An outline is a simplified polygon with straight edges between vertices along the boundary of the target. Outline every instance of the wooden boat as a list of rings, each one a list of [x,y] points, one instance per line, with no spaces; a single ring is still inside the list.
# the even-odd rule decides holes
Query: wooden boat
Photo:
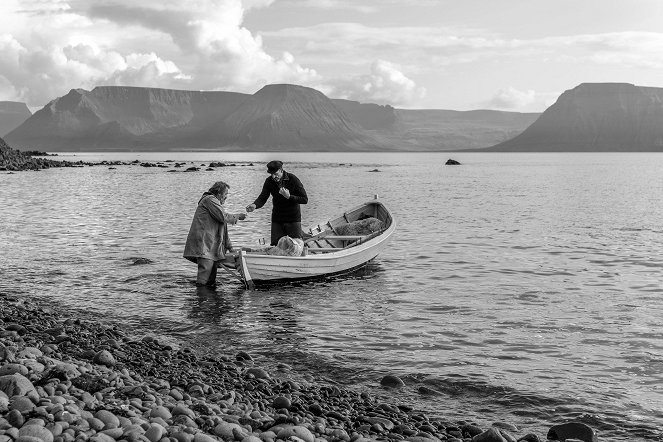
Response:
[[[364,266],[378,255],[386,246],[395,228],[396,224],[389,210],[378,200],[376,195],[375,199],[362,205],[347,211],[338,217],[309,229],[310,238],[305,239],[304,250],[301,256],[279,256],[250,253],[243,249],[237,254],[236,267],[247,288],[253,289],[256,284],[269,284],[318,278],[352,272]],[[350,235],[338,233],[352,223],[368,220],[372,222],[372,218],[379,220],[379,229],[369,233]]]

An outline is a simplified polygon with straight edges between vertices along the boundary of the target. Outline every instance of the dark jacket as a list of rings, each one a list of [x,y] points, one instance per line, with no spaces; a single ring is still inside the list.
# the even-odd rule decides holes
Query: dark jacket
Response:
[[[305,190],[300,180],[293,174],[284,171],[281,182],[277,182],[270,177],[265,180],[261,193],[255,201],[256,208],[261,208],[267,201],[271,193],[273,203],[272,218],[272,222],[284,223],[293,222],[301,222],[301,215],[300,204],[307,204],[308,198]],[[290,193],[290,198],[286,199],[279,192],[280,187],[285,187]]]

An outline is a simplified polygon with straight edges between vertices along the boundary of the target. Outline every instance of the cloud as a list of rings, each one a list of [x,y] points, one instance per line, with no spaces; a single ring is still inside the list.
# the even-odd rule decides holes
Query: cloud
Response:
[[[508,110],[524,108],[533,103],[536,98],[536,94],[534,90],[520,91],[510,86],[505,88],[500,89],[491,100],[487,103],[488,108]]]
[[[195,0],[184,2],[173,0],[142,0],[137,7],[132,0],[54,0],[46,2],[39,0],[5,0],[0,9],[7,24],[0,35],[0,78],[0,94],[33,106],[43,104],[73,88],[91,88],[99,84],[121,84],[139,86],[209,90],[233,90],[253,92],[268,83],[284,82],[308,84],[321,80],[315,70],[301,66],[290,52],[282,51],[281,56],[272,56],[265,51],[261,38],[242,26],[246,9],[269,6],[275,0]]]
[[[414,81],[404,75],[396,65],[383,60],[378,60],[372,63],[370,73],[346,79],[339,79],[326,86],[321,87],[330,97],[349,99],[364,102],[370,102],[379,104],[404,105],[423,98],[426,92],[423,87],[418,87]]]

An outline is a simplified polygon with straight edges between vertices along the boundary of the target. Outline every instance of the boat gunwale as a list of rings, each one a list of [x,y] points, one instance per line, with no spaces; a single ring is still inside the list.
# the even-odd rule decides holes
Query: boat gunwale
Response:
[[[345,212],[347,213],[371,205],[378,205],[383,207],[387,212],[391,220],[390,225],[379,234],[370,239],[365,242],[332,252],[318,254],[310,253],[304,256],[292,256],[270,255],[245,253],[244,258],[249,265],[252,262],[272,260],[280,261],[323,261],[347,257],[360,253],[370,248],[376,247],[381,243],[388,240],[395,229],[396,225],[395,220],[389,211],[381,201],[371,201]]]

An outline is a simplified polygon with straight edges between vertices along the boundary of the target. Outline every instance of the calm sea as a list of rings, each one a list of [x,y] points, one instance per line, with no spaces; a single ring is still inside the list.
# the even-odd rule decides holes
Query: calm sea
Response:
[[[552,424],[578,419],[599,430],[602,440],[663,440],[663,154],[491,154],[469,153],[281,154],[285,167],[304,182],[311,202],[303,208],[304,226],[320,223],[379,194],[399,223],[389,248],[364,271],[341,279],[249,292],[232,276],[219,274],[223,282],[216,291],[198,290],[192,283],[197,268],[180,256],[199,196],[217,179],[232,185],[226,209],[239,212],[257,196],[266,175],[264,163],[276,155],[249,153],[172,153],[72,154],[59,156],[71,160],[182,161],[188,166],[220,161],[238,165],[193,173],[167,173],[170,169],[133,166],[68,168],[0,175],[0,291],[51,300],[95,317],[124,324],[136,333],[229,355],[245,349],[267,366],[281,362],[291,365],[293,375],[310,380],[312,374],[389,397],[378,385],[382,375],[397,374],[408,384],[395,399],[441,418],[474,420],[484,427],[498,421],[517,424],[519,436],[532,431],[544,437]],[[257,245],[257,239],[269,236],[270,204],[230,230],[235,245]],[[448,157],[460,161],[462,166],[444,166]],[[148,258],[153,264],[133,265],[136,258]],[[420,395],[422,385],[439,393]]]

